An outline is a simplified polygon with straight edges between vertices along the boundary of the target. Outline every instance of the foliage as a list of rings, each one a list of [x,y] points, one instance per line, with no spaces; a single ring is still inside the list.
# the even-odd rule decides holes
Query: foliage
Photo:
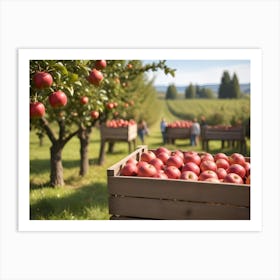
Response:
[[[198,89],[200,90],[196,92],[198,93],[196,93],[198,98],[202,98],[211,99],[215,98],[215,93],[209,88],[200,88],[202,89]]]
[[[196,88],[191,82],[187,88],[186,87],[185,94],[185,98],[187,99],[191,99],[196,98]]]
[[[240,86],[237,75],[234,72],[232,79],[231,79],[229,74],[228,71],[224,71],[219,88],[218,97],[222,99],[223,98],[227,98],[234,99],[241,98],[242,96],[240,88]]]
[[[235,72],[231,81],[231,87],[230,98],[240,98],[241,96],[241,92],[238,78],[236,74]]]
[[[167,103],[168,108],[172,114],[178,118],[187,120],[197,116],[198,120],[203,114],[206,118],[206,122],[216,123],[220,120],[221,124],[230,125],[233,116],[242,116],[242,120],[248,118],[250,115],[250,99],[190,99],[188,100],[184,99],[182,100],[168,100]],[[218,113],[218,115],[214,116],[215,113]],[[223,116],[219,118],[219,114]]]
[[[32,60],[30,63],[30,103],[36,102],[40,102],[44,104],[46,108],[46,115],[40,119],[31,118],[31,129],[36,129],[47,134],[52,144],[51,155],[51,180],[55,186],[58,183],[53,178],[62,178],[62,174],[59,170],[63,170],[62,164],[59,164],[59,168],[54,166],[61,161],[61,152],[67,142],[76,135],[82,135],[80,131],[93,127],[98,119],[92,119],[91,112],[94,110],[99,112],[99,123],[105,122],[109,118],[116,116],[116,111],[108,107],[108,103],[113,103],[115,108],[126,108],[128,103],[131,107],[138,101],[137,96],[132,96],[136,91],[131,91],[130,84],[144,75],[142,74],[148,71],[155,71],[162,69],[164,73],[174,75],[174,70],[167,67],[164,61],[155,62],[144,65],[138,60],[124,61],[126,60],[110,60],[106,62],[106,66],[101,69],[98,73],[103,79],[96,83],[91,77],[92,72],[96,71],[98,61],[94,60]],[[67,99],[67,105],[55,109],[49,104],[48,99],[51,94],[57,90],[65,92]],[[38,88],[34,82],[34,74],[42,71],[51,75],[53,79],[53,83],[47,88]],[[81,104],[81,96],[88,96],[89,102],[85,104]],[[58,135],[52,128],[55,123],[58,129]],[[64,180],[59,179],[62,185]]]
[[[228,71],[224,71],[222,76],[221,81],[218,92],[218,96],[220,99],[225,98],[229,98],[229,95],[228,95],[231,89],[231,81],[230,76]]]
[[[178,95],[177,89],[175,85],[174,84],[170,84],[172,85],[169,85],[166,92],[166,96],[165,98],[166,100],[171,99],[177,99]]]

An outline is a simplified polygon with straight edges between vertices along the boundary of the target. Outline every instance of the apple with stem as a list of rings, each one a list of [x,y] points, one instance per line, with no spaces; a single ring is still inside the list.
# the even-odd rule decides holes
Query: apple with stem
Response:
[[[238,174],[234,173],[228,173],[226,177],[225,177],[223,182],[226,183],[242,184],[243,184],[243,180]]]
[[[197,174],[192,171],[182,171],[180,178],[180,179],[190,181],[197,181],[198,179],[198,178]]]

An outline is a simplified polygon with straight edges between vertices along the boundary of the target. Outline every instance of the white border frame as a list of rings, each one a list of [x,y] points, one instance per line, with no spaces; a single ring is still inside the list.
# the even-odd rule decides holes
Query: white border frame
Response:
[[[260,49],[18,49],[18,104],[22,104],[18,108],[18,204],[18,230],[21,231],[262,231],[262,161],[260,153],[258,151],[262,150],[262,110],[262,53]],[[93,220],[76,220],[72,221],[65,220],[61,221],[48,220],[46,221],[30,220],[29,181],[29,62],[31,60],[42,59],[101,59],[128,59],[157,60],[161,59],[172,60],[250,60],[251,86],[251,140],[251,164],[252,168],[251,191],[251,219],[243,221],[207,221],[191,220],[169,221],[131,220],[127,221],[111,220],[107,221]]]

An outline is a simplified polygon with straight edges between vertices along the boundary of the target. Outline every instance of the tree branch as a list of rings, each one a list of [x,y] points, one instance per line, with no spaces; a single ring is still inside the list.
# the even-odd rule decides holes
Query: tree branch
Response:
[[[64,145],[73,137],[79,133],[79,129],[77,129],[77,130],[67,136],[63,141],[63,145]]]
[[[65,124],[64,120],[60,119],[59,121],[58,119],[59,129],[59,139],[62,140],[64,139],[65,133]]]
[[[53,144],[56,142],[55,134],[54,133],[50,127],[46,119],[45,118],[41,118],[41,123],[48,136],[50,140]]]

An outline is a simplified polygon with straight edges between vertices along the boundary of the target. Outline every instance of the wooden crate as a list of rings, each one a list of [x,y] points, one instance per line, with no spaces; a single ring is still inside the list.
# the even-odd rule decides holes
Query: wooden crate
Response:
[[[110,219],[149,219],[182,220],[186,219],[199,220],[250,220],[250,185],[244,185],[221,183],[195,182],[180,180],[134,177],[130,176],[119,176],[119,172],[129,158],[134,158],[138,160],[143,152],[147,150],[147,146],[141,146],[131,154],[108,169],[107,174],[109,198],[109,213],[112,215]]]
[[[108,141],[109,145],[109,152],[112,152],[115,142],[127,142],[128,144],[128,148],[129,154],[132,150],[132,143],[135,150],[136,146],[137,134],[137,124],[133,124],[135,125],[130,125],[126,127],[118,127],[116,128],[108,127],[105,125],[101,125],[100,128],[101,139],[100,146],[99,158],[98,161],[99,165],[103,165],[105,158],[105,146]]]
[[[102,140],[111,141],[109,140],[116,141],[116,140],[123,141],[131,141],[137,138],[137,124],[133,124],[135,125],[130,125],[126,127],[116,127],[118,128],[107,127],[106,125],[102,125],[100,128],[101,138]]]
[[[174,144],[176,139],[190,139],[190,128],[180,128],[176,127],[176,128],[171,127],[167,127],[166,130],[166,138],[168,143],[172,143]]]
[[[202,148],[206,150],[207,151],[209,151],[209,141],[212,140],[218,140],[222,141],[222,149],[224,146],[224,142],[227,141],[231,142],[233,141],[237,141],[240,145],[240,150],[241,154],[242,152],[246,153],[246,145],[245,132],[245,128],[241,126],[204,126],[201,131]]]

